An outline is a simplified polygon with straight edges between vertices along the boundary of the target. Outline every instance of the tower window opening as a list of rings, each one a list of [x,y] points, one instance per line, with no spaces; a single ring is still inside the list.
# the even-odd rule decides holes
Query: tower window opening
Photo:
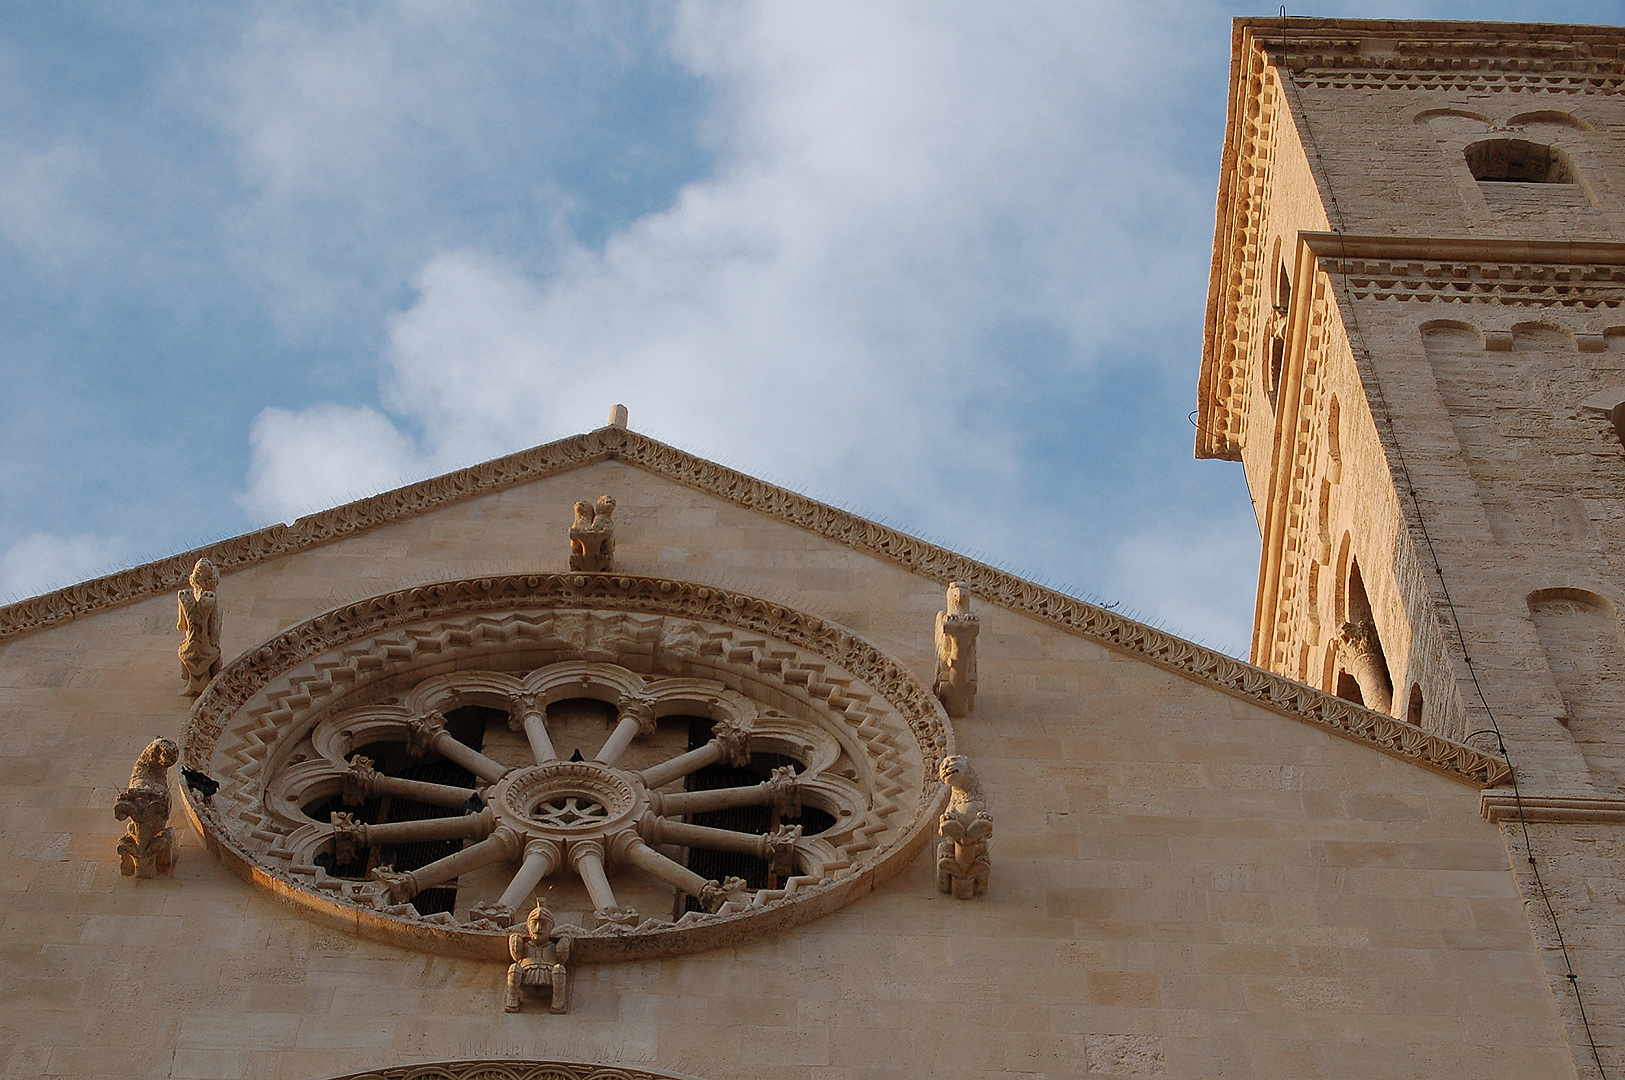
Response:
[[[1501,138],[1482,141],[1471,145],[1465,151],[1466,160],[1473,177],[1480,182],[1496,182],[1562,184],[1573,184],[1579,181],[1570,158],[1558,148],[1520,139]]]
[[[1290,309],[1292,289],[1290,275],[1284,260],[1279,266],[1276,290],[1275,307],[1278,312],[1284,314]]]
[[[1413,683],[1410,690],[1406,718],[1407,722],[1418,726],[1422,724],[1424,713],[1424,697],[1419,683]]]
[[[1277,407],[1284,362],[1285,343],[1283,338],[1276,337],[1271,340],[1269,348],[1269,360],[1265,386],[1272,410]]]

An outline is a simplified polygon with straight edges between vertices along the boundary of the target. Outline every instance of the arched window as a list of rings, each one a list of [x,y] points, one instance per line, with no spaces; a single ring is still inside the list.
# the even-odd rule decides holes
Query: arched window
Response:
[[[1498,138],[1478,142],[1466,147],[1465,156],[1471,173],[1479,182],[1502,182],[1556,184],[1576,184],[1578,178],[1572,162],[1561,149],[1520,139]]]
[[[1424,713],[1424,699],[1422,690],[1418,683],[1413,683],[1410,690],[1406,718],[1409,723],[1419,726],[1422,724]]]

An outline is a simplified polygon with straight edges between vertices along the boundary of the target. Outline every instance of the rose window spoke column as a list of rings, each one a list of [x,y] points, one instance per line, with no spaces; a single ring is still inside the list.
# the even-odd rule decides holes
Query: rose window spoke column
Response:
[[[593,903],[595,916],[601,921],[624,922],[635,920],[637,912],[620,908],[607,877],[604,861],[605,849],[601,841],[594,839],[573,842],[570,846],[569,856]]]
[[[733,721],[717,720],[713,729],[713,738],[703,746],[645,770],[639,775],[645,787],[651,791],[698,771],[710,765],[724,762],[737,767],[747,764],[750,757],[748,728]]]
[[[513,911],[525,900],[542,880],[554,872],[563,863],[562,848],[552,840],[537,838],[529,841],[525,847],[523,860],[515,875],[497,903],[502,908]]]
[[[669,793],[650,793],[650,807],[659,815],[672,817],[744,807],[768,805],[782,816],[798,817],[800,810],[799,784],[791,766],[777,768],[770,779],[755,785]]]
[[[645,818],[644,831],[650,841],[754,856],[768,862],[773,873],[794,872],[795,849],[801,838],[802,827],[781,825],[768,834],[754,834],[671,821],[656,817]]]
[[[467,839],[483,839],[491,834],[496,826],[494,815],[488,812],[454,817],[430,818],[378,824],[359,822],[350,814],[335,812],[331,815],[335,852],[341,862],[351,862],[354,853],[369,847],[390,844]]]
[[[535,762],[541,764],[557,759],[557,755],[547,728],[545,706],[538,694],[525,694],[517,700],[519,720],[529,742]]]
[[[417,717],[407,721],[408,729],[407,749],[413,756],[420,757],[431,749],[488,783],[497,781],[508,771],[508,767],[501,764],[460,742],[445,730],[443,717]]]
[[[619,722],[594,759],[606,765],[614,765],[635,738],[640,735],[647,737],[655,731],[656,721],[653,709],[655,699],[641,695],[627,695],[618,702]]]
[[[372,878],[382,884],[392,900],[397,903],[407,902],[427,888],[455,879],[463,874],[495,862],[517,858],[523,841],[521,835],[506,827],[499,827],[488,837],[451,855],[413,871],[401,873],[382,868],[373,871]]]
[[[462,808],[475,793],[473,789],[394,777],[378,772],[372,759],[359,755],[351,759],[349,769],[341,778],[341,796],[346,805],[358,806],[370,798],[387,795],[442,807]]]
[[[629,830],[614,837],[611,842],[615,862],[635,867],[671,885],[680,892],[699,898],[719,883],[705,878],[648,846],[636,833]]]

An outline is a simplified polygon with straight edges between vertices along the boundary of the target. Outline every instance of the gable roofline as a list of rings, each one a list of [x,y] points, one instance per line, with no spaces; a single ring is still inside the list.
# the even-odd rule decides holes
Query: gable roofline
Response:
[[[965,582],[977,597],[1185,676],[1293,719],[1303,721],[1476,787],[1496,786],[1511,777],[1505,761],[1402,722],[928,542],[613,425],[523,451],[263,529],[98,578],[0,608],[0,645],[30,633],[183,586],[197,558],[208,557],[223,573],[312,548],[422,513],[602,461],[617,460],[892,562],[938,583]]]

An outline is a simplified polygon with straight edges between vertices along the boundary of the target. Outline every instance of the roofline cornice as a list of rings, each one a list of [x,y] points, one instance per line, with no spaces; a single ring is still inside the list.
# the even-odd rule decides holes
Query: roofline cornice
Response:
[[[618,460],[881,558],[937,583],[962,582],[979,598],[1204,683],[1282,715],[1311,724],[1466,783],[1485,788],[1506,781],[1511,771],[1503,760],[1336,697],[997,568],[623,428],[605,427],[301,518],[0,608],[0,642],[181,587],[197,558],[208,556],[223,573],[311,548],[422,513],[600,461]]]

